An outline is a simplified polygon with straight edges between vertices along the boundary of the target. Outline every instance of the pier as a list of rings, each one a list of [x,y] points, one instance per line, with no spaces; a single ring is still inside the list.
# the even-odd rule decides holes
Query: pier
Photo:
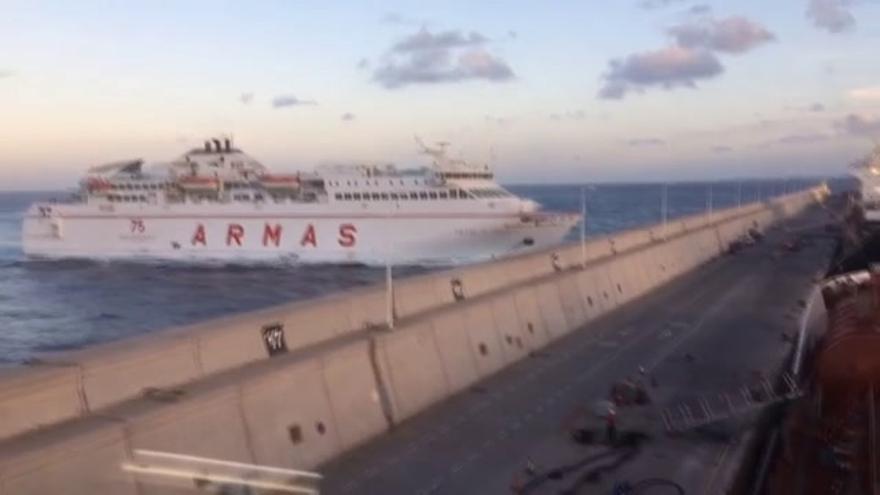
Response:
[[[681,219],[517,257],[396,280],[391,297],[381,285],[188,326],[84,350],[45,356],[29,367],[0,373],[0,493],[136,494],[193,493],[198,479],[170,481],[121,469],[139,451],[146,450],[321,473],[323,493],[557,493],[566,487],[596,486],[661,477],[687,487],[687,493],[722,493],[735,482],[736,472],[748,449],[751,416],[727,420],[705,431],[666,435],[661,408],[779,373],[791,353],[804,303],[831,256],[832,238],[802,235],[828,219],[818,202],[825,192],[817,188],[762,202]],[[602,422],[591,409],[617,381],[642,380],[651,402],[616,408],[620,434],[633,441],[621,447],[602,444]],[[587,444],[572,441],[572,431],[596,432]],[[561,468],[594,457],[596,465],[568,472]],[[745,246],[743,236],[759,241]]]

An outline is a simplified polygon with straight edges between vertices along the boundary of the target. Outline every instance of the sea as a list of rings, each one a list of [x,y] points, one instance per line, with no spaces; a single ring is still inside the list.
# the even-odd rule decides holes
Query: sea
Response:
[[[22,214],[32,202],[65,196],[65,192],[0,192],[0,367],[23,365],[44,353],[75,349],[210,318],[318,296],[335,291],[374,283],[384,279],[384,267],[351,265],[253,264],[186,264],[178,262],[131,262],[77,259],[65,260],[26,259],[20,248]],[[668,219],[768,198],[817,182],[813,180],[751,180],[707,183],[633,184],[508,185],[511,192],[534,200],[551,210],[579,211],[585,197],[588,237],[658,223],[662,218],[662,201],[665,187]],[[398,266],[393,269],[396,277],[439,269],[435,266]],[[851,188],[850,180],[831,180],[832,189]],[[570,233],[572,240],[579,237],[579,228]]]

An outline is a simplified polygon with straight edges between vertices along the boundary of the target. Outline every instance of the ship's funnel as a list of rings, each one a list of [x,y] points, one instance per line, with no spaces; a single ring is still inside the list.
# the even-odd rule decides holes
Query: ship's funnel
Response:
[[[225,138],[224,140],[225,150],[226,151],[228,152],[231,151],[231,141],[229,138]]]
[[[215,151],[219,152],[222,151],[220,139],[213,139],[213,141],[215,145]]]
[[[211,151],[211,142],[208,140],[207,139],[204,143],[204,150],[207,151]]]

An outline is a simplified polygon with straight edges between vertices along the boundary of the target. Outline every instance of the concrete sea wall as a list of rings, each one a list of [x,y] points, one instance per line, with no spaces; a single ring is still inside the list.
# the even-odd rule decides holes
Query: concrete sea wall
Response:
[[[122,471],[119,466],[135,449],[144,448],[286,467],[311,468],[388,430],[393,426],[622,305],[719,255],[750,228],[763,229],[808,207],[820,189],[788,195],[774,200],[690,217],[521,256],[403,279],[394,283],[394,329],[386,327],[386,292],[383,286],[369,287],[174,329],[80,351],[44,356],[37,365],[0,373],[0,493],[151,493],[158,488]]]

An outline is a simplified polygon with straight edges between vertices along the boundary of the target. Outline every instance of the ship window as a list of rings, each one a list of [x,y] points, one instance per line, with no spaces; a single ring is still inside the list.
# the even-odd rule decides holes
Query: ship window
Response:
[[[335,193],[334,198],[337,200],[341,200],[342,198],[342,194],[340,193]]]
[[[414,184],[418,184],[420,182],[418,180],[414,180]]]
[[[361,201],[361,193],[353,193],[352,196],[353,200],[359,201],[360,199]]]
[[[408,193],[400,193],[399,195],[399,199],[402,200],[408,200],[409,198],[410,197],[406,194]]]
[[[343,197],[344,197],[345,200],[352,200],[352,196],[351,193],[345,193]]]
[[[387,193],[381,193],[381,199],[384,200],[388,200],[389,198],[389,194]]]
[[[416,192],[410,192],[409,195],[411,199],[416,200],[418,199],[418,193]]]
[[[261,194],[255,194],[252,198],[256,201],[262,201],[264,200],[264,196]]]
[[[459,199],[469,199],[469,195],[463,190],[459,190]]]
[[[434,200],[438,198],[438,196],[436,192],[430,192],[429,195],[430,199]]]
[[[422,191],[423,192],[419,192],[419,198],[423,200],[427,200],[428,198],[428,196],[426,192]]]
[[[458,191],[453,189],[449,191],[449,197],[452,199],[457,199],[458,197]]]
[[[404,185],[404,182],[401,178],[399,181],[400,185]]]
[[[351,186],[351,181],[349,180],[350,181],[346,181],[347,186]]]
[[[354,186],[358,186],[358,181],[355,180],[354,182]]]
[[[380,198],[380,194],[375,192],[371,194],[373,200],[379,200]]]
[[[438,193],[440,199],[446,199],[448,198],[448,194],[446,191],[442,191]]]
[[[398,198],[398,194],[396,193],[390,193],[390,199],[395,200],[399,199]]]

